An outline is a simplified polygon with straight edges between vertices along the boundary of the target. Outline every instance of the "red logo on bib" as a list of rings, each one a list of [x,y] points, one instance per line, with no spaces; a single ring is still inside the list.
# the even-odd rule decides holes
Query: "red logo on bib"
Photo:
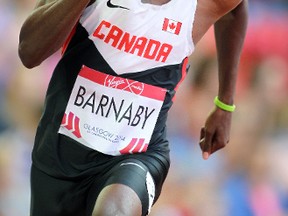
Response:
[[[61,125],[62,126],[66,128],[72,132],[77,138],[81,138],[82,137],[80,131],[79,127],[80,123],[80,119],[75,115],[73,114],[75,113],[69,112],[68,116],[66,113],[65,113],[62,120]]]
[[[105,81],[104,85],[111,88],[117,88],[115,89],[125,90],[129,92],[133,93],[137,95],[141,95],[144,89],[144,83],[139,83],[141,82],[125,79],[124,79],[120,77],[113,77],[108,75],[105,80]]]

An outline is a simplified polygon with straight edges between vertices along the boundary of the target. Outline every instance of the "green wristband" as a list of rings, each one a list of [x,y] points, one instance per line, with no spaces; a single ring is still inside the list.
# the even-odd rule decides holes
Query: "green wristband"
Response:
[[[221,109],[225,111],[232,112],[234,112],[236,107],[233,103],[233,105],[228,105],[224,103],[219,100],[218,96],[216,96],[214,100],[214,104]]]

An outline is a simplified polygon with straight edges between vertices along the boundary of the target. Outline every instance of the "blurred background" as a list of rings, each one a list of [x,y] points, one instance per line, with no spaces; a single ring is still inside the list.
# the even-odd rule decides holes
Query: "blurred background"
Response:
[[[151,216],[283,216],[288,215],[288,80],[288,0],[250,0],[249,10],[250,14],[247,36],[239,69],[239,76],[235,101],[237,108],[234,114],[230,142],[226,148],[216,153],[207,161],[202,160],[199,145],[200,129],[203,125],[208,114],[214,106],[213,100],[218,90],[216,52],[212,28],[199,45],[190,60],[191,66],[187,77],[178,92],[168,121],[171,144],[171,168],[161,197],[152,210]],[[60,56],[57,52],[40,66],[32,70],[24,69],[17,55],[18,35],[22,24],[35,5],[35,0],[0,0],[0,164],[0,216],[28,216],[30,197],[29,180],[32,148],[35,132],[42,110],[45,93],[51,74]]]

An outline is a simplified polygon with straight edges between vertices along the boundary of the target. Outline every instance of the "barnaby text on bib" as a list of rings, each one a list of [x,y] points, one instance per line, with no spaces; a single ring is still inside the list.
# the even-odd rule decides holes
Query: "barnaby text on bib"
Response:
[[[132,80],[105,74],[87,67],[83,66],[76,80],[65,111],[59,131],[59,133],[67,136],[88,147],[108,155],[117,155],[144,152],[146,151],[158,118],[166,93],[166,89],[146,84]]]

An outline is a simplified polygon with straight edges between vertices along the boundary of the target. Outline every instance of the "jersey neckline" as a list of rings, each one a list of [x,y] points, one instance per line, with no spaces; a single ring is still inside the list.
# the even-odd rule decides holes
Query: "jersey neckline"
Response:
[[[144,3],[140,0],[136,1],[138,2],[138,6],[139,5],[142,7],[154,9],[159,9],[168,7],[176,0],[171,0],[168,2],[161,5],[159,5],[148,3]]]

